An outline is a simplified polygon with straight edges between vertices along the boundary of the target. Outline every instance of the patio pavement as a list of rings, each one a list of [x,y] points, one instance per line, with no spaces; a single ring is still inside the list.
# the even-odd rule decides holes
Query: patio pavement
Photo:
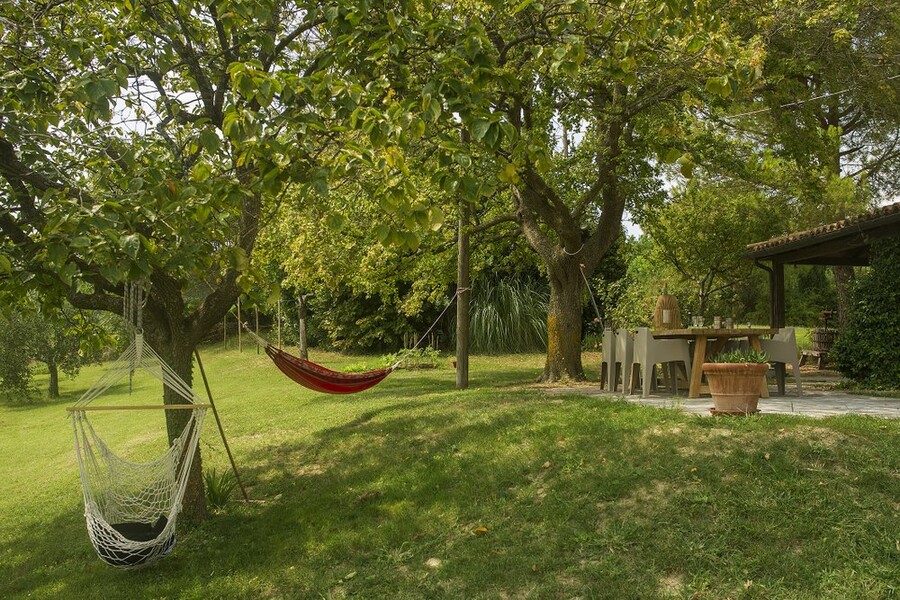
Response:
[[[831,389],[840,379],[831,377],[808,377],[804,374],[802,383],[803,387],[803,395],[798,397],[791,377],[787,382],[787,394],[783,396],[775,395],[775,385],[769,385],[771,397],[759,399],[760,414],[790,414],[819,418],[829,416],[853,414],[872,416],[882,418],[900,418],[900,398],[881,397],[853,394],[844,391]],[[632,403],[663,408],[677,408],[689,413],[708,416],[712,401],[709,396],[693,399],[687,398],[684,392],[679,396],[652,394],[647,398],[642,398],[638,395],[624,395],[617,391],[614,396]],[[609,392],[597,385],[580,385],[569,387],[555,387],[548,390],[551,395],[575,394],[595,396],[610,396]]]

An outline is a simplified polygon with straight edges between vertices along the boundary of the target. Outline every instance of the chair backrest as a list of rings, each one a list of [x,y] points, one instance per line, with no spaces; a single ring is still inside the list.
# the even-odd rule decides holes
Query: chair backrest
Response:
[[[633,353],[634,345],[634,338],[632,333],[629,329],[621,328],[616,331],[616,362],[630,362]]]
[[[636,330],[634,341],[634,355],[637,357],[641,357],[645,356],[649,347],[652,342],[652,338],[649,327],[641,327]]]
[[[603,333],[602,342],[603,362],[610,363],[615,362],[617,340],[615,331],[611,329],[604,329]]]
[[[780,328],[778,332],[774,335],[772,339],[783,342],[787,342],[796,345],[796,336],[794,327],[783,327],[785,328]]]
[[[616,348],[617,352],[624,352],[629,346],[633,346],[633,338],[630,331],[627,329],[621,328],[616,330]]]

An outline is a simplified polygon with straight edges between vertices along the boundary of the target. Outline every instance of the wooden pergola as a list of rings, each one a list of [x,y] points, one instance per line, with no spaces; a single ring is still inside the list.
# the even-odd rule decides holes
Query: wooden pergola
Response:
[[[785,307],[784,264],[865,266],[870,264],[871,257],[870,244],[873,239],[900,236],[900,202],[898,202],[828,224],[749,245],[746,256],[769,273],[770,285],[770,323],[773,328],[785,327]],[[765,266],[764,261],[771,263]]]
[[[788,264],[865,266],[871,263],[871,240],[900,235],[900,202],[898,202],[828,224],[748,245],[746,256],[754,261],[756,265],[769,273],[770,291],[770,325],[774,328],[785,327],[785,295],[784,266]],[[784,394],[784,365],[776,364],[776,377],[779,393]]]

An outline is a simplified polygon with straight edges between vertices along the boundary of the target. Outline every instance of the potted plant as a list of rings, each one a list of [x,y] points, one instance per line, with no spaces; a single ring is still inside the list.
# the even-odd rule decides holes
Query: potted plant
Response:
[[[714,414],[750,414],[758,412],[757,406],[768,368],[768,358],[765,353],[757,350],[738,349],[717,355],[712,362],[703,363],[702,369],[707,378],[715,406],[710,410]]]

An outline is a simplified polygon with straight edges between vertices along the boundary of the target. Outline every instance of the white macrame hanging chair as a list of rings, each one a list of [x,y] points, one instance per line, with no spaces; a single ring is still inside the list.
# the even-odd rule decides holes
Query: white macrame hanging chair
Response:
[[[175,545],[175,527],[207,407],[193,391],[137,333],[129,346],[101,377],[69,410],[73,427],[76,453],[83,490],[87,528],[92,543],[99,557],[112,566],[129,569],[147,565],[169,554]],[[165,454],[152,462],[142,463],[130,462],[114,454],[98,435],[88,419],[88,412],[109,409],[148,409],[191,410],[191,415],[181,434],[170,446]],[[92,402],[117,383],[138,370],[147,372],[185,400],[187,404],[139,406],[95,406]]]

